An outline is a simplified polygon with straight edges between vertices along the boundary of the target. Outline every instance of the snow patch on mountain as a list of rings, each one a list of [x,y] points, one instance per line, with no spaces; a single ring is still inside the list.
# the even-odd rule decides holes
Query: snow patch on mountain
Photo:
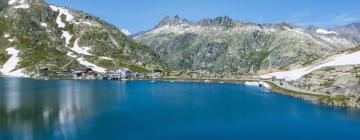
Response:
[[[27,9],[31,6],[28,4],[27,4],[25,0],[9,0],[8,3],[8,5],[12,6],[16,9],[20,9],[18,8],[23,9]]]
[[[125,34],[126,35],[131,35],[130,31],[126,29],[121,29],[121,32]]]
[[[88,21],[85,21],[80,23],[88,25],[93,26],[94,24]]]
[[[14,6],[15,9],[26,9],[30,8],[30,5],[28,4],[24,4],[22,5]]]
[[[285,27],[285,29],[294,33],[298,34],[307,38],[310,39],[316,43],[320,45],[324,45],[324,43],[319,41],[320,40],[315,39],[314,37],[309,34],[308,34],[302,29],[297,28],[293,29],[291,29],[287,27]],[[327,47],[330,49],[331,49],[329,46]]]
[[[8,5],[12,5],[16,3],[18,0],[9,0],[8,3]]]
[[[79,57],[72,52],[68,52],[67,55],[77,60],[80,64],[90,68],[95,71],[101,73],[106,73],[107,69],[101,67],[94,64],[90,62],[85,60],[83,57]]]
[[[26,4],[26,1],[24,0],[9,0],[8,3],[8,5],[21,4]]]
[[[99,57],[100,59],[107,60],[115,60],[113,58],[105,57]]]
[[[331,58],[321,63],[306,67],[289,71],[285,71],[272,73],[260,76],[261,78],[268,79],[274,77],[275,77],[278,79],[284,79],[288,81],[291,81],[299,79],[304,76],[312,72],[320,69],[325,67],[336,66],[355,65],[356,65],[360,64],[360,51],[358,52],[354,52],[356,53],[338,55]]]
[[[10,36],[10,34],[6,33],[4,35],[5,38],[9,38]]]
[[[59,28],[65,28],[66,25],[62,20],[61,16],[63,15],[67,16],[66,17],[65,21],[75,24],[82,24],[93,25],[92,23],[88,22],[74,22],[74,18],[67,9],[61,7],[53,6],[55,5],[50,5],[50,7],[53,11],[58,12],[59,12],[59,14],[56,20],[56,22]],[[71,49],[69,45],[71,40],[73,36],[68,31],[62,30],[63,33],[61,37],[65,39],[66,47],[70,48],[71,51],[73,51],[78,54],[83,55],[92,55],[87,51],[91,49],[92,48],[84,47],[80,47],[78,43],[79,43],[79,39],[76,39],[76,40],[73,47]],[[106,72],[106,69],[98,66],[92,63],[85,60],[86,59],[77,55],[72,52],[68,52],[67,55],[77,60],[80,64],[93,69],[93,70],[97,72],[104,73]]]
[[[270,89],[272,87],[270,85],[264,82],[245,82],[245,85],[248,86],[254,86],[259,87],[261,85],[266,88]]]
[[[67,22],[74,23],[74,18],[67,9],[61,7],[53,6],[55,5],[50,5],[50,7],[53,11],[58,12],[59,12],[59,14],[56,20],[56,24],[57,23],[59,28],[65,28],[65,25],[67,24],[63,23],[61,16],[64,15],[67,17],[65,19]]]
[[[16,39],[12,38],[7,40],[11,43],[15,41],[15,40]]]
[[[79,38],[77,39],[76,40],[74,44],[74,47],[70,49],[79,54],[88,55],[93,55],[88,52],[91,48],[87,47],[80,47],[79,44]]]
[[[48,26],[47,23],[40,23],[41,26],[46,27]]]
[[[21,77],[29,77],[26,74],[22,73],[23,69],[15,70],[16,67],[20,61],[19,54],[20,51],[12,47],[13,48],[7,48],[6,51],[7,51],[9,55],[11,55],[10,59],[6,62],[0,70],[0,72],[4,75],[8,76]]]
[[[20,60],[18,56],[19,52],[19,50],[17,50],[14,48],[7,48],[6,51],[7,51],[9,55],[11,55],[10,59],[4,64],[2,69],[0,71],[4,74],[6,74],[12,71],[16,68],[17,65]]]
[[[81,56],[76,55],[78,54],[81,55],[93,55],[88,52],[91,48],[87,47],[80,47],[79,44],[79,39],[80,41],[79,37],[78,40],[77,38],[74,44],[74,47],[70,48],[73,52],[68,52],[67,55],[77,60],[80,64],[90,68],[97,72],[102,73],[106,73],[106,70],[108,70],[104,68],[96,65],[90,62],[85,60],[86,59]],[[74,54],[74,52],[77,53],[77,54]]]
[[[100,67],[92,63],[87,61],[82,57],[81,57],[77,59],[78,62],[83,65],[88,67],[97,72],[102,73],[106,73],[107,69]]]
[[[61,37],[61,38],[65,38],[65,42],[67,46],[68,45],[70,44],[70,41],[73,35],[72,36],[69,32],[65,31],[62,31],[63,33]]]
[[[323,29],[317,29],[315,32],[318,34],[327,35],[332,34],[336,34],[338,33],[334,31],[330,31]]]

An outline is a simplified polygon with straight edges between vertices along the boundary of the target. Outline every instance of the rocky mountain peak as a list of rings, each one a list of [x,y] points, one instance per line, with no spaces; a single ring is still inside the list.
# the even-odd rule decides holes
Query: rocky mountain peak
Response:
[[[27,4],[36,3],[41,3],[42,4],[47,3],[43,0],[4,0],[7,1],[8,6],[9,5],[18,5]]]
[[[357,29],[360,30],[360,22],[355,22],[357,23],[354,23],[346,25],[346,27],[351,28]]]
[[[356,44],[360,44],[360,22],[356,22],[358,23],[354,23],[343,26],[339,26],[331,29],[333,30],[341,35],[341,36],[353,41]]]
[[[291,24],[287,22],[283,22],[275,24],[275,27],[278,28],[285,28],[286,27],[292,29],[296,28],[296,26]]]
[[[315,31],[320,28],[314,25],[311,25],[307,27],[306,30],[309,31]]]
[[[221,17],[217,17],[213,19],[209,18],[211,19],[201,19],[198,23],[199,25],[206,26],[219,26],[228,25],[232,23],[233,23],[233,21],[230,17],[226,16],[219,16]]]
[[[0,0],[0,10],[2,10],[6,7],[11,7],[17,9],[27,9],[31,7],[31,5],[35,4],[40,5],[47,5],[47,2],[44,0]]]
[[[156,27],[156,28],[168,25],[171,26],[180,25],[187,24],[191,24],[191,22],[183,18],[181,18],[177,15],[175,16],[167,16],[161,20],[159,24]]]

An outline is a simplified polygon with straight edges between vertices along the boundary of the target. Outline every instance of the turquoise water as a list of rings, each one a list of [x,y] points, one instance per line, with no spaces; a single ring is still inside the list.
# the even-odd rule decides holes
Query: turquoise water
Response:
[[[40,140],[44,139],[57,140],[67,139],[96,140],[152,140],[167,139],[171,140],[194,139],[208,139],[212,140],[225,139],[237,140],[242,139],[260,140],[265,139],[325,139],[330,140],[335,139],[344,140],[349,139],[360,140],[360,112],[355,110],[348,110],[312,104],[301,100],[266,91],[256,87],[249,87],[239,84],[177,82],[173,83],[167,82],[131,81],[124,82],[110,81],[47,81],[11,78],[0,78],[0,140],[17,139],[29,139]]]

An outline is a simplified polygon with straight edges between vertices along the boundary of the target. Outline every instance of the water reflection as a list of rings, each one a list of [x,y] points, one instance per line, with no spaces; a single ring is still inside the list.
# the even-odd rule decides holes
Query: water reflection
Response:
[[[331,138],[342,135],[355,136],[360,131],[359,111],[353,110],[336,109],[307,103],[300,100],[278,94],[265,92],[259,89],[251,88],[236,84],[192,83],[182,83],[135,81],[122,82],[104,81],[41,81],[28,79],[0,78],[0,140],[15,139],[36,139],[121,139],[173,139],[180,135],[189,137],[182,137],[182,139],[190,138],[194,135],[201,136],[210,136],[202,139],[227,139],[223,136],[234,136],[233,139],[252,139],[254,132],[261,134],[255,136],[267,136],[271,139],[283,139],[285,134],[287,138],[304,139],[309,139],[309,129],[323,131],[316,131],[316,137],[310,139],[322,139]],[[283,133],[284,128],[290,128],[295,131]],[[241,131],[246,136],[239,138]],[[330,126],[337,126],[336,130]],[[250,137],[246,138],[247,133]]]
[[[34,80],[11,78],[0,78],[0,139],[39,139],[46,138],[46,135],[55,135],[68,139],[73,137],[76,133],[76,121],[92,115],[100,107],[93,107],[95,100],[100,100],[99,94],[105,89],[97,88],[98,84],[96,81],[84,84],[85,81],[36,81],[37,84],[34,84]],[[119,93],[121,86],[106,90],[115,95],[122,96],[124,95]],[[46,132],[41,136],[33,136],[37,132]],[[116,98],[121,99],[122,97]]]
[[[6,87],[5,90],[6,90],[5,92],[7,93],[5,98],[6,106],[7,107],[6,110],[8,112],[10,112],[17,109],[19,107],[20,103],[20,95],[18,86],[20,85],[21,80],[17,79],[10,79],[6,81],[5,82],[4,86]]]

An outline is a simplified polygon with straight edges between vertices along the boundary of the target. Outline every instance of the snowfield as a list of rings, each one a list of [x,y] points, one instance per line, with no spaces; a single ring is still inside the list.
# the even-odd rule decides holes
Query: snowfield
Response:
[[[6,34],[8,33],[4,34],[4,36],[5,38],[9,38],[10,36],[10,34]]]
[[[337,34],[337,32],[333,31],[328,31],[324,29],[317,29],[316,32],[318,34],[326,35],[333,34]]]
[[[86,61],[83,57],[79,57],[73,53],[72,52],[68,52],[67,55],[77,60],[80,64],[90,68],[95,71],[101,73],[106,73],[107,69],[100,67],[90,62]]]
[[[28,4],[24,4],[22,5],[14,6],[15,9],[26,9],[30,8],[30,5]]]
[[[25,2],[27,1],[23,0],[9,0],[8,3],[8,5],[17,5],[13,7],[16,9],[18,9],[18,8],[22,9],[26,9],[30,8],[30,5]]]
[[[15,41],[15,40],[16,39],[12,38],[7,40],[11,43]]]
[[[40,23],[41,26],[46,27],[48,26],[47,23]]]
[[[50,7],[53,11],[58,12],[59,12],[59,14],[56,20],[56,24],[57,23],[59,28],[65,28],[65,23],[62,22],[61,16],[64,15],[66,16],[66,19],[64,19],[68,22],[73,23],[74,21],[74,17],[70,14],[68,10],[64,8],[55,6],[54,5],[50,5]]]
[[[25,0],[9,0],[8,3],[8,5],[21,4],[25,4]]]
[[[259,87],[260,84],[264,86],[265,88],[269,89],[272,87],[270,85],[264,82],[245,82],[245,85],[248,86],[254,86]]]
[[[85,60],[85,59],[81,57],[77,59],[78,62],[83,65],[88,67],[97,72],[102,73],[106,73],[106,71],[107,69],[100,67],[96,65]]]
[[[74,44],[74,47],[70,49],[79,54],[88,55],[93,55],[88,52],[91,48],[87,47],[80,47],[78,43],[79,42],[79,38],[77,39],[76,40]]]
[[[106,73],[106,69],[98,66],[90,62],[86,61],[83,57],[79,56],[77,54],[81,55],[93,55],[88,52],[91,48],[87,47],[80,47],[78,43],[79,43],[79,38],[77,39],[76,40],[73,47],[71,49],[69,45],[71,40],[73,36],[68,31],[62,30],[63,33],[61,37],[65,39],[66,47],[73,51],[73,52],[68,52],[67,55],[77,60],[80,64],[93,69],[95,71],[101,73]],[[56,22],[59,28],[65,28],[65,26],[66,24],[62,22],[61,16],[65,14],[66,18],[65,20],[70,23],[79,24],[81,23],[79,23],[74,21],[74,18],[67,9],[61,7],[53,6],[55,5],[50,5],[50,8],[54,11],[59,12],[59,14],[56,20]],[[84,24],[93,25],[92,23],[88,22],[83,22]],[[72,53],[75,52],[76,54]]]
[[[115,60],[113,58],[105,57],[99,57],[100,59],[107,60]]]
[[[299,79],[304,76],[312,72],[320,69],[325,67],[336,66],[355,65],[356,65],[360,64],[360,51],[358,52],[357,52],[349,54],[338,55],[331,58],[321,63],[299,69],[295,69],[290,71],[277,72],[264,75],[262,75],[259,77],[266,79],[272,78],[274,76],[278,79],[284,79],[288,81],[293,81]]]
[[[14,48],[9,48],[5,50],[7,51],[9,55],[11,55],[10,59],[6,62],[0,70],[0,71],[3,75],[17,77],[29,77],[26,74],[22,73],[23,69],[15,70],[15,69],[17,65],[19,61],[20,63],[20,58],[18,57],[19,51]]]
[[[12,5],[16,3],[18,0],[9,0],[8,3],[8,5]]]
[[[67,55],[77,60],[80,64],[90,68],[97,72],[102,73],[106,73],[107,69],[103,68],[92,63],[88,61],[87,61],[82,57],[77,56],[77,55],[72,52],[68,52],[68,54]],[[92,48],[84,47],[80,47],[78,43],[78,42],[80,38],[76,39],[76,40],[74,44],[74,47],[69,49],[71,49],[71,50],[80,55],[93,55],[91,54],[87,51],[91,49]]]
[[[14,48],[9,48],[5,50],[7,51],[9,55],[11,55],[10,59],[4,64],[2,69],[1,70],[0,69],[1,73],[6,74],[10,73],[12,71],[16,68],[16,66],[20,60],[18,57],[18,55],[19,51]]]
[[[65,40],[66,45],[68,45],[70,44],[70,41],[72,37],[72,35],[70,35],[70,33],[66,31],[62,31],[63,33],[61,37],[66,39]],[[68,47],[69,46],[67,46],[67,47]]]

